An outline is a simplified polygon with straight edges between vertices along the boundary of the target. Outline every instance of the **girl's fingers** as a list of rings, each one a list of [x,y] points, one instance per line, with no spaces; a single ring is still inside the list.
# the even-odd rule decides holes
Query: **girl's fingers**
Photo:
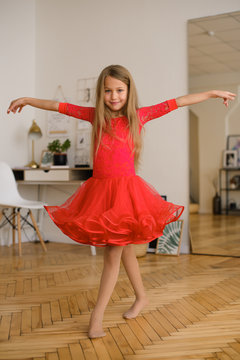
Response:
[[[224,97],[224,101],[223,102],[226,107],[228,107],[229,103],[229,100],[225,98]]]
[[[236,96],[235,94],[229,94],[227,98],[230,100],[234,100]]]
[[[232,93],[229,94],[229,99],[232,100],[234,100],[236,96],[236,94]]]
[[[21,111],[24,105],[18,102],[20,101],[17,100],[15,100],[11,102],[9,107],[7,111],[8,115],[11,111],[12,112],[15,114],[18,110],[18,112],[22,112]]]
[[[229,92],[225,92],[221,94],[220,93],[220,97],[224,98],[223,99],[223,102],[226,107],[228,107],[229,103],[229,101],[233,101],[235,99],[236,95],[236,94]]]
[[[12,110],[13,113],[13,102],[11,102],[9,108],[8,107],[7,111],[8,115]]]

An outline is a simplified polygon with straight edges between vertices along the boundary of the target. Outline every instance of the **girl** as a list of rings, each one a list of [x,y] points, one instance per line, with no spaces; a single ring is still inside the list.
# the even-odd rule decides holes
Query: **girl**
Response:
[[[104,265],[96,305],[91,315],[88,334],[90,338],[101,337],[105,335],[102,326],[103,315],[117,280],[121,259],[136,295],[135,303],[123,315],[125,319],[135,318],[148,302],[144,289],[137,261],[132,244],[146,243],[162,235],[165,225],[178,219],[184,210],[183,206],[170,203],[163,200],[153,187],[135,174],[135,169],[138,165],[141,148],[141,131],[145,123],[166,114],[179,107],[201,102],[210,98],[222,98],[225,105],[235,98],[235,94],[223,91],[213,91],[183,96],[162,103],[154,106],[138,108],[137,94],[133,80],[127,69],[118,65],[110,65],[101,72],[97,83],[95,108],[77,106],[65,103],[24,97],[11,102],[7,112],[19,113],[26,104],[42,109],[56,111],[90,122],[92,127],[93,176],[89,179],[61,206],[46,206],[49,215],[59,228],[68,236],[79,243],[97,246],[104,246]]]

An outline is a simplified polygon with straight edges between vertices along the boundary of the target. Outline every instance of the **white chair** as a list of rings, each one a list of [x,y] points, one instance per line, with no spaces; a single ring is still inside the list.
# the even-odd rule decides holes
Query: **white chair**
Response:
[[[0,228],[7,224],[11,224],[13,231],[12,233],[13,245],[15,245],[15,231],[17,228],[18,234],[18,238],[19,256],[22,256],[21,237],[21,229],[24,224],[27,224],[34,228],[37,234],[44,251],[47,251],[46,247],[41,235],[35,219],[32,213],[32,209],[43,209],[44,203],[40,201],[33,201],[22,198],[18,191],[16,181],[12,170],[9,165],[3,162],[0,162]],[[27,209],[28,211],[25,217],[20,214],[21,209]],[[32,219],[32,225],[28,220],[28,215]],[[9,216],[8,209],[12,209],[12,212]],[[16,217],[17,219],[17,225],[16,222]]]

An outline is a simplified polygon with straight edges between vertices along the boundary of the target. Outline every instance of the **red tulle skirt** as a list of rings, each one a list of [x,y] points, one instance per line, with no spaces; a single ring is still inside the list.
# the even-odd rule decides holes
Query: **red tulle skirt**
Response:
[[[173,204],[163,200],[154,188],[138,176],[135,175],[131,176],[112,178],[94,178],[92,177],[82,184],[74,194],[61,206],[46,206],[45,208],[56,225],[60,228],[62,232],[75,241],[84,244],[99,246],[113,245],[116,246],[123,246],[129,244],[140,244],[149,242],[161,236],[164,228],[167,224],[176,220],[180,217],[184,209],[183,206]]]

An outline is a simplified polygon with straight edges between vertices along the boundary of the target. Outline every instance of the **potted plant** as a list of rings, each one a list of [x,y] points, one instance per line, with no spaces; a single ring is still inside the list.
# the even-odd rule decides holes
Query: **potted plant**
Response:
[[[67,164],[67,155],[66,151],[70,148],[71,144],[71,141],[68,139],[66,139],[62,144],[59,139],[56,139],[54,140],[48,144],[48,150],[53,153],[53,165],[62,166]]]

